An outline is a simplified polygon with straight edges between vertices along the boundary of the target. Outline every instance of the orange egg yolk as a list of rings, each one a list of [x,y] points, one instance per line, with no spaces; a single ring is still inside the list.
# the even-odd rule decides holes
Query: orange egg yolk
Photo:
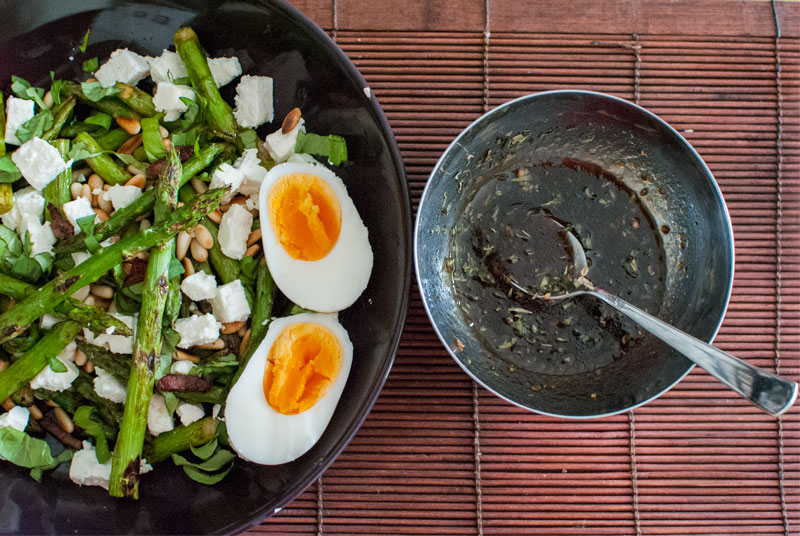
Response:
[[[319,399],[323,397],[338,376],[342,365],[342,349],[338,339],[327,327],[316,322],[290,324],[279,334],[270,350],[263,380],[263,389],[266,400],[273,409],[282,414],[289,415],[298,414],[312,407]]]
[[[341,208],[338,198],[329,184],[318,176],[302,173],[283,175],[271,188],[268,198],[268,206],[269,216],[273,231],[286,252],[296,260],[313,261],[323,258],[332,250],[338,239],[341,228]]]

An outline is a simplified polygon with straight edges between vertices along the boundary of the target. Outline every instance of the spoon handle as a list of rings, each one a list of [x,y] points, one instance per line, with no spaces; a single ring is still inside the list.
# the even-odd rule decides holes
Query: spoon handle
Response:
[[[755,405],[773,416],[778,416],[790,408],[798,395],[798,384],[763,370],[675,328],[618,297],[599,289],[584,292],[595,296],[637,323],[652,334],[679,352]]]

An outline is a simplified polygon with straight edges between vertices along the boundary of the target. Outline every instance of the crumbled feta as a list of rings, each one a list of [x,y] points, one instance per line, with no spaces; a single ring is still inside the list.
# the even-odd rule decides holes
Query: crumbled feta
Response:
[[[174,423],[169,411],[166,406],[166,402],[164,396],[156,392],[152,397],[149,407],[147,420],[149,432],[154,436],[174,429]]]
[[[32,257],[40,253],[53,253],[53,246],[56,242],[56,238],[51,227],[51,222],[47,222],[41,223],[38,217],[27,215],[23,217],[23,223],[20,231],[27,232],[30,240],[31,246],[30,256]]]
[[[46,186],[59,174],[68,168],[71,163],[65,162],[56,148],[40,138],[35,137],[25,143],[11,155],[11,158],[29,184],[39,191]]]
[[[111,202],[116,211],[129,205],[141,197],[143,193],[141,188],[130,185],[112,185],[103,195],[103,199]]]
[[[214,172],[209,185],[209,189],[224,188],[229,188],[229,190],[223,199],[223,203],[228,202],[238,190],[244,179],[244,175],[241,171],[226,163],[222,163]]]
[[[77,347],[74,341],[68,344],[56,358],[67,368],[67,372],[57,372],[53,371],[49,364],[31,380],[30,385],[32,389],[46,389],[52,391],[63,391],[69,388],[78,376],[80,372],[78,368],[74,363],[74,357]]]
[[[287,162],[316,165],[314,166],[322,165],[314,156],[306,153],[293,153],[287,160]]]
[[[133,350],[133,336],[127,336],[112,334],[102,334],[95,336],[93,332],[87,328],[83,328],[84,337],[88,343],[98,346],[102,346],[114,353],[125,354],[130,354]],[[117,314],[112,314],[134,331],[137,321],[136,316]]]
[[[95,73],[95,77],[103,88],[107,88],[112,86],[117,82],[127,83],[135,86],[141,80],[147,76],[150,70],[150,66],[146,58],[125,48],[126,49],[118,49],[111,53],[109,60],[104,63]]]
[[[217,87],[221,87],[231,82],[243,72],[239,61],[237,57],[221,57],[219,58],[213,58],[208,60],[208,64],[213,78]]]
[[[205,413],[203,407],[197,404],[181,403],[177,407],[175,411],[184,426],[186,426],[204,417]]]
[[[40,320],[40,326],[42,329],[47,330],[51,328],[61,320],[53,315],[48,314],[44,314]]]
[[[6,413],[0,415],[0,428],[6,427],[10,427],[20,431],[24,431],[29,420],[30,412],[27,407],[15,406]]]
[[[20,145],[21,143],[16,136],[16,130],[35,115],[34,106],[34,101],[10,96],[7,101],[6,108],[6,121],[4,137],[7,144]]]
[[[179,360],[175,361],[171,364],[170,371],[171,374],[177,374],[186,375],[190,373],[195,366],[191,361]]]
[[[214,276],[203,271],[201,271],[184,278],[181,284],[181,289],[191,300],[198,301],[212,298],[216,295],[217,282]]]
[[[254,148],[244,150],[241,157],[234,162],[234,167],[241,171],[244,176],[244,179],[239,189],[239,193],[244,195],[258,197],[261,184],[268,171],[261,165],[261,161],[258,156],[258,150]]]
[[[101,464],[97,459],[95,448],[90,442],[84,440],[82,449],[75,452],[71,460],[69,474],[71,480],[75,483],[79,485],[99,486],[107,490],[108,489],[112,466],[112,461],[109,459],[105,464]],[[140,474],[144,474],[152,471],[152,466],[147,463],[143,458],[140,462]]]
[[[194,91],[189,87],[168,82],[161,82],[157,85],[153,100],[156,111],[165,112],[164,121],[175,121],[188,109],[188,105],[180,99],[185,98],[195,101],[196,97]]]
[[[241,79],[236,88],[235,105],[234,115],[237,122],[242,128],[254,128],[264,123],[272,121],[274,117],[273,102],[273,79],[269,77],[245,75]]]
[[[210,301],[214,315],[218,320],[224,323],[238,321],[244,321],[248,319],[250,315],[250,308],[246,298],[244,287],[239,279],[218,287],[216,296]]]
[[[174,325],[175,331],[180,335],[181,339],[177,346],[184,349],[201,344],[207,344],[215,341],[219,336],[219,331],[222,326],[217,320],[213,314],[208,313],[204,315],[193,315],[187,318],[178,319]]]
[[[65,203],[62,207],[65,216],[70,223],[72,223],[75,234],[82,232],[78,224],[78,220],[87,216],[96,215],[89,200],[84,197],[79,197],[72,201]]]
[[[247,241],[253,221],[253,216],[248,210],[238,204],[234,204],[223,215],[220,224],[218,234],[218,241],[223,254],[234,259],[242,259],[247,249]]]
[[[264,146],[270,156],[276,163],[280,163],[286,161],[295,151],[298,136],[301,129],[304,130],[304,121],[302,118],[297,126],[288,133],[284,134],[281,128],[271,134],[267,135],[264,142]]]
[[[13,198],[13,208],[8,212],[0,216],[0,219],[5,226],[12,230],[17,230],[21,228],[23,219],[26,215],[31,215],[36,217],[38,222],[41,217],[45,204],[45,200],[39,191],[31,187],[26,187],[14,193]],[[24,233],[20,232],[24,236]]]
[[[71,253],[74,263],[76,266],[82,263],[91,257],[91,253],[84,251],[78,251],[80,252],[75,252]]]
[[[164,50],[161,56],[150,61],[150,75],[152,79],[156,84],[165,83],[170,83],[179,78],[184,78],[189,75],[178,53],[166,50]]]
[[[215,404],[212,408],[212,417],[217,419],[219,415],[222,408],[221,404]]]
[[[94,367],[97,374],[94,380],[94,390],[99,396],[116,403],[124,403],[126,398],[127,389],[113,374],[107,372],[100,367]]]

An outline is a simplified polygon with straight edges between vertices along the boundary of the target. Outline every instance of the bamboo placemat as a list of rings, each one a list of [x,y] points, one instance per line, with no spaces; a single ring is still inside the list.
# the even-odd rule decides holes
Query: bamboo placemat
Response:
[[[360,69],[385,110],[404,156],[414,209],[433,165],[453,138],[484,111],[517,96],[547,89],[574,88],[602,91],[637,102],[667,120],[693,144],[711,168],[723,192],[733,220],[736,246],[735,280],[731,304],[715,344],[755,364],[794,378],[800,374],[800,3],[756,1],[682,1],[630,0],[626,2],[471,0],[436,2],[388,0],[303,0],[295,4],[329,32]],[[475,386],[441,348],[414,289],[409,314],[394,368],[370,416],[354,440],[314,487],[251,533],[334,534],[800,534],[800,410],[797,406],[779,420],[765,416],[698,369],[658,400],[623,416],[582,422],[558,420],[527,413]]]

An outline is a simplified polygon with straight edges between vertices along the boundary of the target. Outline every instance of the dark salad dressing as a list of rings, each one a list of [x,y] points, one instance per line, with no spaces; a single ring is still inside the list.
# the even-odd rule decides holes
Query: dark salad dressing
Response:
[[[510,370],[525,370],[541,374],[564,375],[593,371],[613,361],[645,335],[639,327],[592,297],[577,297],[557,302],[536,299],[513,288],[509,278],[535,294],[563,294],[577,287],[572,261],[573,254],[565,232],[572,232],[583,246],[589,268],[587,276],[592,283],[629,301],[651,313],[658,313],[664,296],[666,275],[664,251],[660,234],[670,230],[658,228],[636,194],[613,175],[589,163],[566,159],[556,164],[548,162],[496,172],[478,183],[451,233],[450,255],[444,264],[451,276],[457,302],[465,319],[485,345],[507,362]]]

